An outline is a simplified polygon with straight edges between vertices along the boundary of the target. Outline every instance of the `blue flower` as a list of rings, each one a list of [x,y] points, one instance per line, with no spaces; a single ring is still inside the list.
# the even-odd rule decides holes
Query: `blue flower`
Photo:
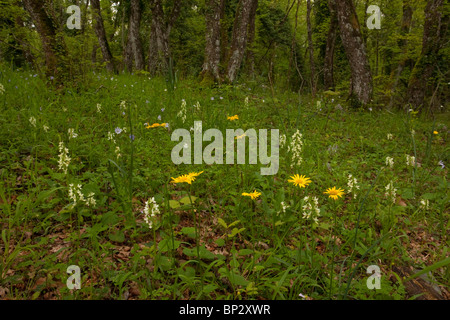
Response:
[[[115,132],[116,134],[120,134],[122,131],[122,129],[118,127],[116,129],[115,127]]]
[[[132,142],[133,141],[135,140],[135,135],[130,134],[129,136]]]

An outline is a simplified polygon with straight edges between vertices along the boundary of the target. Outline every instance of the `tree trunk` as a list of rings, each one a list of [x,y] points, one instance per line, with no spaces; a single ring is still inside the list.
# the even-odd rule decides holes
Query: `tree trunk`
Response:
[[[255,70],[255,60],[254,47],[254,43],[256,28],[256,13],[258,5],[258,0],[254,0],[256,1],[253,1],[252,6],[250,12],[248,31],[248,44],[247,55],[246,57],[248,74],[251,76],[254,76]]]
[[[311,84],[312,96],[315,97],[316,91],[315,71],[314,52],[314,47],[312,38],[311,15],[311,0],[307,0],[307,25],[308,43],[310,60],[311,80]]]
[[[369,64],[366,52],[366,48],[362,36],[355,8],[353,4],[352,0],[335,0],[337,14],[341,37],[351,69],[351,89],[350,87],[351,96],[355,95],[359,102],[364,105],[368,104],[372,96],[373,89],[372,84],[372,78]]]
[[[206,33],[205,60],[203,66],[201,76],[204,80],[209,79],[216,81],[220,81],[220,73],[221,43],[221,12],[224,0],[208,0],[207,3],[205,19],[206,25]]]
[[[139,32],[140,32],[141,10],[141,5],[140,0],[131,0],[131,5],[130,16],[128,37],[129,39],[132,52],[134,58],[135,66],[136,70],[144,70],[144,58],[142,45]]]
[[[47,14],[46,9],[48,3],[37,0],[23,0],[24,7],[29,13],[40,37],[43,46],[43,50],[45,55],[46,71],[46,76],[53,76],[58,80],[58,69],[62,70],[66,69],[66,65],[61,61],[64,56],[65,58],[65,49],[63,40],[56,36],[56,28],[50,16]]]
[[[148,65],[149,71],[152,75],[160,73],[166,73],[169,68],[169,62],[171,55],[169,41],[171,30],[180,13],[182,3],[180,0],[176,0],[171,13],[167,20],[165,17],[161,0],[152,0],[150,4],[151,5],[152,17],[150,37]]]
[[[248,32],[248,28],[250,17],[250,12],[253,5],[254,0],[240,0],[237,8],[236,13],[233,29],[233,33],[226,73],[227,79],[231,83],[235,81],[238,72],[244,57],[246,47],[247,43]]]
[[[335,49],[338,27],[338,23],[335,6],[334,0],[328,0],[328,4],[330,12],[330,25],[327,40],[324,61],[324,84],[325,90],[331,90],[335,88],[334,79],[334,57]]]
[[[106,62],[106,68],[108,72],[114,72],[115,70],[113,61],[113,57],[110,50],[109,43],[108,43],[101,13],[100,0],[93,0],[91,1],[94,12],[95,25],[94,26],[95,32],[97,36],[102,53],[104,61]]]
[[[445,13],[443,0],[429,0],[425,9],[425,19],[423,41],[421,54],[411,74],[408,86],[407,99],[409,105],[415,109],[422,109],[427,91],[431,88],[433,84],[429,82],[439,61],[439,52],[448,40],[446,36],[449,20],[448,9]]]

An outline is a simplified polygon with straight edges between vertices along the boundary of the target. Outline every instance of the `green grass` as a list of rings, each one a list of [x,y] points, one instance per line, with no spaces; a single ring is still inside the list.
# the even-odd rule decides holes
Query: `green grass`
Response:
[[[447,167],[443,168],[437,162],[448,164],[448,115],[437,115],[435,120],[402,112],[377,110],[367,111],[350,109],[342,97],[325,95],[315,100],[294,93],[278,92],[262,86],[241,85],[206,88],[191,80],[178,81],[173,91],[164,79],[150,79],[142,76],[93,74],[78,88],[48,89],[42,79],[29,73],[3,70],[0,77],[6,91],[0,97],[1,119],[0,146],[0,206],[1,210],[0,277],[1,298],[23,299],[301,299],[299,293],[314,299],[409,299],[404,284],[392,269],[393,265],[427,269],[442,288],[449,285],[448,252],[449,221]],[[275,176],[261,176],[260,165],[173,165],[170,152],[177,142],[171,142],[171,133],[177,128],[192,128],[195,120],[203,120],[203,133],[209,128],[226,129],[279,129],[288,139],[280,149],[280,169]],[[293,167],[288,146],[297,128],[302,134],[301,164]],[[70,290],[66,287],[67,269],[71,264],[81,267],[81,290]],[[317,222],[304,218],[304,196],[317,197],[320,210]],[[380,290],[368,290],[366,268],[378,264],[382,274]],[[144,202],[153,197],[160,208],[151,228],[144,222]],[[66,174],[58,166],[60,141],[64,143],[71,160]],[[171,177],[203,171],[191,185],[170,183]],[[313,181],[305,188],[295,187],[287,181],[293,174],[305,175]],[[90,206],[77,195],[69,197],[70,184],[80,186],[83,197],[94,194],[95,204]],[[323,192],[333,186],[344,189],[345,195],[334,202]],[[357,179],[356,199],[347,186],[348,173]],[[384,195],[391,180],[396,190],[395,203]],[[177,117],[183,98],[186,102],[186,120]],[[143,123],[169,123],[169,128],[147,128]],[[260,191],[262,195],[255,201],[241,193]],[[417,166],[406,166],[406,155],[415,156]],[[386,156],[394,158],[393,169],[385,164]],[[69,139],[68,128],[73,128],[78,137]],[[226,118],[236,114],[240,119],[232,122]],[[429,200],[428,209],[421,206],[421,200]],[[30,121],[30,116],[36,118],[35,127]],[[115,128],[126,129],[117,135]],[[107,139],[110,131],[115,142]]]

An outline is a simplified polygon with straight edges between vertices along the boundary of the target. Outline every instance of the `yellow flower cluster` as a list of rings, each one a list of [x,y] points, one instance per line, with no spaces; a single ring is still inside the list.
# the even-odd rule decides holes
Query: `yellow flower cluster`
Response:
[[[238,115],[233,115],[235,116],[228,116],[227,119],[231,121],[238,120],[239,119]]]
[[[182,175],[176,178],[173,178],[172,176],[172,180],[171,182],[176,184],[179,183],[185,183],[192,184],[193,181],[195,181],[196,177],[203,173],[203,171],[197,173],[195,172],[190,172],[192,173]]]
[[[166,127],[167,124],[165,123],[160,123],[162,124],[157,123],[153,123],[155,124],[149,125],[146,127],[147,129],[151,128],[162,127]]]
[[[242,196],[246,196],[251,197],[252,200],[254,200],[258,198],[261,194],[262,193],[256,191],[256,190],[252,193],[242,193]]]

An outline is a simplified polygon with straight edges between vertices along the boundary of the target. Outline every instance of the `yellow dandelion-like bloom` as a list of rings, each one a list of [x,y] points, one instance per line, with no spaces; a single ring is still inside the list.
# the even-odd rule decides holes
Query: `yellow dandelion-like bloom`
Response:
[[[437,135],[438,133],[438,131],[433,131],[433,134]]]
[[[200,171],[202,172],[199,172],[195,173],[197,172],[192,172],[187,175],[190,176],[191,180],[194,181],[195,181],[196,177],[203,173],[205,171]]]
[[[192,182],[194,178],[188,174],[184,174],[186,175],[182,175],[176,178],[173,178],[172,176],[172,180],[171,182],[176,184],[179,183],[185,183],[192,184]]]
[[[261,194],[262,193],[256,191],[256,190],[252,193],[242,193],[242,196],[246,196],[251,197],[252,200],[254,200],[258,198]]]
[[[199,172],[190,172],[192,173],[182,175],[176,178],[173,178],[172,176],[172,180],[171,182],[176,184],[179,183],[185,183],[192,184],[193,181],[195,181],[196,177],[203,173],[203,171]]]
[[[345,193],[343,189],[337,189],[334,187],[332,188],[328,188],[324,194],[328,194],[329,196],[329,198],[336,200],[339,198],[337,197],[342,197],[343,193],[344,195]]]
[[[228,116],[227,119],[231,121],[238,120],[239,119],[238,115],[233,115],[235,116]]]
[[[312,182],[311,181],[311,180],[303,175],[301,175],[295,174],[295,175],[290,177],[291,179],[287,181],[291,183],[292,183],[296,186],[299,186],[300,188],[305,187]]]
[[[147,129],[152,128],[161,127],[165,127],[166,125],[166,123],[160,123],[162,124],[157,123],[153,123],[155,124],[149,125],[146,127]]]

